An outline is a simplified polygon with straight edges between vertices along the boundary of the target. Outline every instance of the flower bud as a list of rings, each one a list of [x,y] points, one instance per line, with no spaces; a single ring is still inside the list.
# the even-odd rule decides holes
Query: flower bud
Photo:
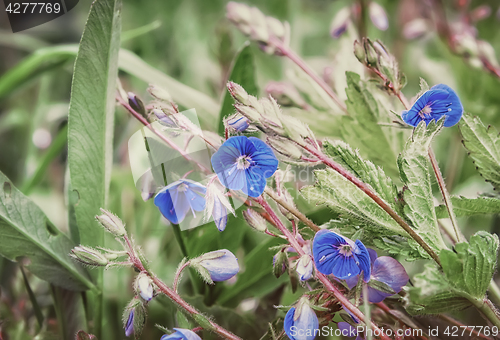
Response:
[[[288,256],[286,251],[281,250],[273,256],[273,273],[277,279],[278,278],[286,271],[286,270],[288,262]]]
[[[135,289],[137,292],[141,297],[143,299],[148,302],[152,299],[154,293],[154,289],[150,277],[143,273],[140,273],[137,277],[135,283]]]
[[[266,18],[262,12],[258,9],[241,3],[229,2],[226,8],[227,12],[227,18],[241,30],[243,34],[247,35],[250,39],[258,41],[267,42],[269,39],[269,35],[267,27]]]
[[[411,40],[419,38],[423,36],[428,32],[429,32],[429,24],[427,20],[421,18],[417,18],[407,23],[406,24],[403,29],[403,34],[406,39]]]
[[[298,274],[301,281],[306,281],[311,278],[313,269],[313,262],[309,254],[304,254],[299,260],[297,263],[297,267],[296,270]]]
[[[144,104],[143,104],[142,100],[133,93],[132,92],[128,92],[127,94],[128,98],[128,102],[132,109],[137,112],[144,116],[145,116],[146,113]]]
[[[294,339],[293,334],[301,333],[298,334],[315,334],[317,329],[319,329],[319,322],[317,317],[314,311],[310,306],[309,302],[305,296],[299,300],[296,306],[291,308],[287,313],[284,320],[284,329],[286,333],[290,339]],[[309,339],[313,339],[313,337],[306,337]]]
[[[125,309],[123,315],[123,326],[127,337],[134,334],[136,339],[139,338],[143,328],[146,321],[146,312],[145,307],[142,301],[138,297],[134,297],[129,303]]]
[[[70,256],[74,259],[83,264],[91,266],[106,266],[109,262],[105,255],[94,249],[89,247],[81,246],[77,246],[71,250]]]
[[[178,127],[177,123],[173,120],[171,116],[166,115],[163,110],[154,108],[156,109],[151,110],[161,124],[166,126],[170,128],[176,128]]]
[[[241,132],[246,130],[249,126],[249,120],[245,117],[239,114],[237,114],[228,118],[226,122],[228,127],[236,131]]]
[[[139,182],[142,200],[146,201],[152,198],[155,194],[156,188],[156,184],[151,170],[149,170],[144,174],[142,175]]]
[[[243,211],[243,216],[247,223],[253,228],[259,231],[264,232],[267,230],[267,223],[265,219],[259,214],[249,207],[247,210]]]
[[[267,137],[267,142],[274,150],[283,155],[292,159],[297,160],[301,159],[302,153],[300,149],[293,143],[286,139],[277,136]]]
[[[366,51],[363,45],[357,39],[354,43],[354,54],[359,61],[363,64],[366,64]]]
[[[239,104],[235,104],[234,106],[238,112],[244,116],[249,119],[250,122],[258,122],[260,119],[260,115],[258,111],[257,111],[253,108],[245,105]]]
[[[249,105],[248,97],[250,96],[248,94],[243,87],[238,84],[231,81],[229,81],[226,86],[231,95],[236,101],[245,105]]]
[[[96,216],[96,218],[105,229],[109,232],[115,236],[120,237],[126,234],[126,231],[123,223],[117,216],[113,214],[108,211],[101,208],[101,213],[102,211],[103,215]]]
[[[207,270],[210,276],[211,280],[216,282],[228,280],[234,276],[239,272],[239,267],[237,259],[229,250],[223,249],[221,250],[213,251],[202,255],[199,257],[190,261],[192,265],[197,266],[197,265],[201,266]]]
[[[389,25],[387,15],[383,7],[377,3],[373,1],[371,1],[369,5],[369,15],[372,22],[376,28],[383,31],[387,30],[387,29]]]
[[[169,335],[167,334],[163,335],[160,339],[161,340],[201,340],[201,339],[197,334],[192,331],[187,329],[177,328],[172,328],[176,331],[175,332]]]
[[[338,38],[346,31],[349,24],[351,20],[350,18],[351,14],[351,10],[349,7],[345,7],[340,10],[337,13],[333,19],[331,24],[330,27],[330,34],[333,38],[337,39]]]
[[[473,22],[475,22],[488,18],[491,14],[491,7],[488,5],[481,5],[476,8],[470,13],[470,17]]]
[[[364,39],[363,38],[365,47],[366,55],[367,66],[375,68],[377,68],[378,64],[378,55],[373,46],[373,43],[368,39]]]
[[[172,100],[172,98],[168,91],[157,85],[151,84],[148,88],[148,92],[149,92],[151,96],[160,101],[166,102],[170,103]]]

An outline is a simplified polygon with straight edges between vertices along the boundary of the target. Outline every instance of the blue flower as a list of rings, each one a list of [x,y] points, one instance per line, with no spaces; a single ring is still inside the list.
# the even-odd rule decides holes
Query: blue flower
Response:
[[[200,260],[199,264],[209,271],[209,273],[212,280],[218,282],[227,280],[231,278],[236,275],[239,271],[239,265],[237,259],[233,253],[226,249],[222,249],[204,254],[198,258]]]
[[[372,249],[368,249],[370,255],[372,266],[370,280],[374,280],[382,282],[391,287],[395,293],[399,293],[404,286],[408,283],[409,277],[405,269],[398,261],[391,257],[387,256],[377,257],[377,253]],[[372,287],[368,286],[368,291],[369,301],[372,303],[378,303],[383,301],[387,297],[391,296],[392,294],[380,291]],[[358,277],[354,277],[347,280],[346,282],[350,289],[357,285]]]
[[[195,211],[199,212],[205,210],[205,200],[204,196],[206,192],[206,188],[202,185],[187,179],[181,179],[163,188],[154,198],[154,204],[158,207],[165,218],[168,219],[171,223],[178,224],[184,220],[188,211],[191,210],[195,216]]]
[[[357,240],[354,242],[335,233],[329,230],[322,230],[315,234],[313,242],[313,255],[317,270],[326,275],[332,274],[339,279],[346,279],[358,275],[363,270],[366,281],[369,279],[371,271],[370,257],[368,251],[361,241]]]
[[[449,127],[455,125],[461,119],[463,112],[463,107],[457,95],[449,86],[443,84],[439,84],[434,86],[417,99],[410,110],[403,111],[402,116],[403,121],[408,124],[415,127],[423,120],[428,125],[431,120],[437,121],[445,115],[444,127]]]
[[[303,303],[303,304],[299,302],[299,308],[292,307],[287,313],[284,320],[284,329],[289,339],[294,340],[314,340],[319,331],[319,324],[317,316],[308,303]]]
[[[178,328],[174,328],[175,332],[169,335],[167,334],[163,335],[160,339],[161,340],[201,340],[201,339],[197,334],[190,330],[186,329]]]
[[[129,314],[127,321],[124,328],[125,328],[125,334],[127,337],[133,334],[134,332],[134,309],[132,309]]]
[[[247,195],[253,197],[257,197],[262,194],[266,185],[266,179],[273,175],[278,166],[278,161],[270,147],[259,139],[254,137],[236,136],[228,139],[211,158],[212,165],[221,183],[226,187],[232,190],[241,190]]]

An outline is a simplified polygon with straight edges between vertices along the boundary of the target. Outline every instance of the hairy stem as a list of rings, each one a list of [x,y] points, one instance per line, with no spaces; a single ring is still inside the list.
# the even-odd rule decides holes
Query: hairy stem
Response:
[[[322,230],[315,224],[309,219],[295,207],[291,204],[286,201],[283,197],[277,195],[271,188],[267,187],[266,187],[264,192],[275,201],[291,213],[301,221],[307,226],[316,232],[320,230]]]
[[[365,316],[357,307],[352,304],[348,298],[343,295],[327,277],[316,269],[316,276],[323,284],[327,290],[333,293],[333,294],[345,308],[360,320],[371,327],[375,331],[380,332],[382,339],[389,340],[389,338],[382,333],[380,329],[367,318]],[[304,255],[305,253],[297,240],[282,222],[271,207],[264,198],[261,196],[255,199],[257,203],[258,203],[262,206],[275,222],[278,228],[285,236],[290,244],[300,256]]]
[[[181,265],[177,270],[174,278],[173,285],[173,289],[176,293],[178,285],[182,272],[186,267],[190,265],[190,263],[191,262],[187,261]]]
[[[446,187],[445,182],[440,170],[432,148],[429,148],[428,152],[430,161],[435,174],[441,192],[455,233],[456,239],[460,242],[466,242],[465,238],[461,232],[458,227],[458,223],[454,212],[450,196]]]
[[[207,318],[198,311],[192,306],[182,299],[179,294],[169,287],[163,282],[153,273],[145,269],[144,265],[139,258],[130,240],[126,234],[124,237],[128,250],[130,260],[138,270],[147,274],[159,289],[159,290],[187,312],[196,320],[197,316],[206,320],[210,325],[212,330],[225,339],[236,340],[241,340],[241,338],[227,330],[213,321]]]

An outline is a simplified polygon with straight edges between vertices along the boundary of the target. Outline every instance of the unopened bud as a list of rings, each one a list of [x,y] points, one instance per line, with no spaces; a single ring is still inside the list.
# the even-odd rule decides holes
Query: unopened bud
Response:
[[[141,99],[133,93],[132,92],[128,92],[127,95],[129,104],[133,110],[139,113],[144,116],[146,115],[145,107]]]
[[[137,276],[137,278],[135,282],[135,288],[137,292],[141,297],[143,299],[146,301],[150,301],[152,298],[154,293],[154,289],[150,277],[143,273],[142,273]]]
[[[229,127],[236,131],[241,132],[246,130],[249,126],[249,120],[245,117],[240,114],[236,114],[229,118],[228,118],[226,122],[228,127]]]
[[[369,15],[372,22],[376,28],[383,31],[387,30],[387,29],[389,25],[387,15],[383,7],[377,3],[373,1],[371,1],[369,5]]]
[[[105,229],[109,232],[115,236],[120,237],[126,234],[126,231],[123,222],[115,215],[108,211],[101,208],[102,215],[96,216],[96,218]]]
[[[300,280],[302,281],[306,281],[310,279],[312,275],[313,269],[313,262],[310,255],[306,254],[304,254],[299,260],[297,263],[297,267],[296,270]]]
[[[267,223],[265,219],[259,214],[249,207],[247,210],[243,211],[243,216],[247,223],[253,228],[259,231],[264,232],[267,230]]]
[[[228,91],[229,91],[231,95],[236,101],[245,105],[249,105],[248,97],[250,96],[248,94],[243,87],[238,84],[231,81],[230,80],[227,84]]]
[[[274,150],[283,155],[292,159],[298,160],[302,158],[302,153],[300,149],[293,143],[286,139],[277,136],[267,137],[267,142]]]
[[[256,122],[260,120],[260,114],[254,109],[248,106],[240,104],[235,104],[234,106],[237,111],[244,116],[249,119],[250,122]]]
[[[271,17],[266,17],[267,25],[268,28],[271,34],[276,37],[282,40],[286,38],[286,30],[284,24],[279,20],[275,18]]]
[[[354,43],[354,53],[356,57],[362,64],[366,64],[366,52],[364,46],[360,42],[356,40]]]
[[[91,266],[106,266],[109,262],[105,255],[94,249],[89,247],[81,246],[77,246],[71,250],[70,256],[74,259],[83,264]]]
[[[166,115],[164,111],[160,109],[153,109],[152,111],[153,113],[161,124],[166,126],[170,128],[177,128],[178,126],[176,122],[171,118],[171,116]]]
[[[146,321],[146,312],[145,307],[142,301],[138,297],[134,297],[125,309],[123,315],[123,326],[127,337],[133,334],[137,340],[140,337],[143,328]]]
[[[288,262],[288,256],[286,252],[287,251],[281,250],[273,256],[273,273],[277,279],[278,278],[286,271],[286,270]]]
[[[427,20],[421,18],[417,18],[409,22],[404,26],[403,30],[403,34],[406,39],[411,40],[419,38],[423,36],[428,32],[429,32],[429,24]]]
[[[340,10],[337,13],[333,19],[331,24],[330,27],[330,34],[333,38],[337,39],[338,38],[346,31],[351,19],[350,18],[351,14],[351,10],[349,7],[345,7]]]
[[[157,85],[151,84],[149,85],[148,91],[151,95],[151,96],[160,101],[166,102],[170,103],[172,100],[171,96],[168,91]]]
[[[373,43],[368,39],[363,38],[367,57],[366,56],[367,65],[371,67],[377,68],[378,64],[378,55],[374,48]]]
[[[217,282],[221,281],[225,281],[231,278],[236,275],[239,271],[239,265],[236,257],[229,250],[223,249],[221,250],[213,251],[202,255],[197,258],[191,260],[190,263],[196,270],[198,266],[204,267],[203,268],[208,271],[211,280]]]

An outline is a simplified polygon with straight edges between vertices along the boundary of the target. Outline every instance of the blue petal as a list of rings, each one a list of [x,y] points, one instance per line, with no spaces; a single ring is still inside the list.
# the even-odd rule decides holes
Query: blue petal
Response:
[[[408,283],[409,277],[401,263],[391,257],[386,256],[382,256],[375,261],[373,267],[371,278],[375,280],[383,282],[390,286],[396,293],[399,293],[403,287]],[[381,302],[386,297],[391,296],[391,294],[381,292],[372,288],[369,292],[369,300],[374,303]]]
[[[188,189],[184,194],[190,207],[194,210],[197,211],[202,211],[205,209],[206,201],[204,196],[201,196],[193,190]]]
[[[246,181],[245,170],[241,169],[237,169],[236,162],[233,166],[220,173],[217,173],[218,178],[224,186],[232,190],[242,190],[246,185]]]
[[[347,257],[341,254],[339,254],[332,260],[333,266],[331,273],[334,276],[340,279],[346,279],[350,277],[358,275],[360,273],[360,269],[354,257],[352,256]]]
[[[337,324],[339,330],[341,330],[342,334],[345,334],[345,336],[350,337],[357,336],[356,339],[356,340],[360,339],[360,340],[364,339],[360,336],[356,334],[358,334],[357,329],[349,324],[350,323],[344,322],[342,321]]]
[[[178,217],[178,212],[174,208],[174,204],[169,189],[170,185],[161,190],[154,198],[154,203],[159,209],[163,216],[172,223],[176,224],[180,223],[179,218],[181,214],[180,213]],[[184,218],[183,216],[181,220]]]
[[[448,92],[448,96],[446,100],[452,104],[447,108],[452,109],[447,112],[444,124],[445,127],[449,127],[455,125],[461,118],[463,114],[463,107],[459,98],[455,91],[448,86],[444,84],[439,84],[432,87],[432,89],[438,89],[443,90]]]
[[[204,260],[199,263],[208,270],[210,274],[212,280],[216,282],[224,281],[229,279],[236,275],[239,271],[239,265],[236,258],[233,253],[225,249],[216,251],[224,251],[225,253],[223,256],[215,259]]]
[[[129,314],[129,316],[127,322],[125,326],[125,334],[127,337],[131,335],[134,331],[133,325],[134,317],[134,310],[131,310]]]
[[[289,338],[289,339],[294,340],[296,339],[294,338],[296,337],[292,336],[292,329],[291,329],[294,324],[293,317],[294,319],[295,307],[292,307],[287,313],[284,320],[284,328],[285,332]]]
[[[265,178],[269,178],[274,174],[277,169],[278,165],[278,160],[274,154],[273,150],[263,141],[255,137],[250,137],[249,140],[257,150],[250,155],[253,162],[252,168],[258,168],[264,176]]]
[[[215,197],[214,202],[214,206],[212,214],[213,216],[214,221],[219,231],[224,231],[227,223],[228,218],[227,213],[227,209],[220,201],[217,197]]]
[[[246,179],[246,183],[242,189],[245,194],[251,197],[257,197],[261,195],[264,191],[266,186],[266,179],[261,171],[252,166],[245,170]]]
[[[304,304],[301,309],[301,313],[297,320],[293,323],[297,328],[298,334],[293,338],[296,340],[311,340],[315,339],[315,334],[318,334],[319,330],[319,324],[318,319],[315,313],[309,305]]]
[[[354,250],[358,263],[359,269],[363,271],[364,273],[364,281],[367,282],[370,280],[371,270],[371,265],[370,254],[367,249],[364,245],[360,240],[356,240],[355,243],[356,247]]]
[[[320,230],[315,236],[313,242],[313,255],[316,267],[317,267],[318,271],[326,275],[331,274],[334,265],[334,261],[338,253],[337,246],[347,243],[345,239],[339,235],[335,233],[328,230]]]

